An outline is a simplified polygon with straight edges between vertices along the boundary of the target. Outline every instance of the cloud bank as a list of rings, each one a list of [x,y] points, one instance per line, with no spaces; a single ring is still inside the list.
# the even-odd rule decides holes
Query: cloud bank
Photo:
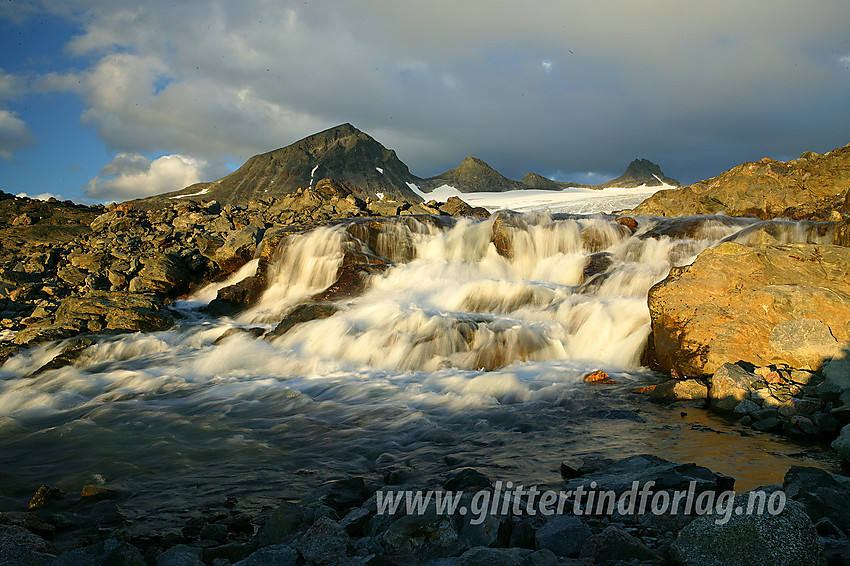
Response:
[[[416,175],[430,176],[455,166],[468,153],[481,158],[514,179],[529,171],[569,178],[592,173],[615,176],[634,158],[646,157],[660,163],[667,174],[688,182],[711,176],[740,162],[766,155],[788,159],[807,149],[824,151],[850,142],[845,125],[850,122],[850,73],[847,69],[849,2],[776,2],[772,0],[696,2],[601,0],[589,3],[540,0],[520,3],[497,0],[463,2],[318,1],[182,2],[112,0],[108,2],[47,3],[45,8],[78,23],[81,31],[64,49],[83,63],[77,70],[61,70],[32,80],[43,91],[74,92],[86,101],[81,123],[95,130],[110,150],[122,153],[181,156],[215,165],[215,171],[339,123],[350,121],[396,151]],[[88,189],[90,195],[104,194],[108,185],[129,196],[130,189],[95,179]]]
[[[167,155],[152,161],[141,154],[121,153],[102,169],[99,175],[90,181],[84,191],[89,197],[106,201],[119,201],[158,194],[197,183],[203,179],[202,172],[205,164],[194,159],[179,155]]]

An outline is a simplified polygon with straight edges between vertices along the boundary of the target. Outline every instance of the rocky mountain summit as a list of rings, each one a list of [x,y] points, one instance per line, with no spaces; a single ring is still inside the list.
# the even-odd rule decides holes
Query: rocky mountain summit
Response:
[[[419,181],[399,159],[394,151],[386,148],[369,135],[346,123],[307,137],[283,148],[252,157],[236,171],[212,183],[200,183],[169,193],[133,202],[136,208],[153,208],[177,199],[202,200],[215,200],[222,205],[243,205],[254,199],[281,198],[297,191],[314,187],[320,179],[329,178],[348,185],[356,197],[361,199],[372,198],[378,199],[380,194],[389,199],[412,203],[423,201],[406,183]]]
[[[608,182],[601,185],[600,188],[616,187],[617,188],[634,188],[644,186],[650,187],[667,185],[677,187],[681,186],[681,183],[676,180],[666,176],[658,165],[646,159],[637,159],[632,161],[622,175]]]
[[[387,148],[370,136],[350,124],[346,123],[309,136],[280,149],[251,157],[241,168],[216,181],[195,184],[180,190],[132,201],[135,209],[152,209],[166,206],[174,200],[191,200],[197,202],[214,200],[222,205],[242,205],[254,199],[282,198],[299,190],[312,189],[320,179],[329,178],[346,185],[356,198],[418,203],[423,201],[417,191],[427,193],[447,184],[462,192],[497,192],[524,189],[562,190],[566,188],[587,188],[655,186],[661,181],[678,186],[678,182],[665,176],[659,167],[646,159],[634,161],[622,176],[604,185],[589,185],[555,181],[534,173],[526,174],[520,182],[505,177],[482,160],[471,156],[466,158],[455,168],[430,178],[421,178],[411,173],[407,165],[400,160],[394,150]]]
[[[805,152],[797,159],[785,162],[764,158],[760,161],[741,164],[717,176],[679,189],[656,193],[631,212],[638,214],[648,214],[664,216],[679,216],[722,213],[732,216],[751,216],[763,219],[782,217],[794,219],[810,218],[838,220],[831,211],[850,212],[850,144],[821,155],[813,152]]]
[[[443,185],[450,185],[462,192],[499,192],[522,189],[526,187],[521,182],[506,178],[482,160],[468,155],[459,166],[440,175],[421,181],[422,190],[430,191]]]

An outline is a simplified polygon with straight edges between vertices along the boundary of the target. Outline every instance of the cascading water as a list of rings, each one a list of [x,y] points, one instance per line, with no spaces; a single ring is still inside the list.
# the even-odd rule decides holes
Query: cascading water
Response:
[[[12,357],[0,370],[0,508],[21,507],[40,484],[50,483],[71,491],[100,477],[128,494],[121,504],[128,520],[142,531],[163,521],[178,523],[197,509],[234,492],[251,507],[299,495],[332,476],[373,473],[378,456],[391,454],[427,474],[439,472],[441,457],[451,453],[513,479],[553,482],[553,470],[566,453],[590,453],[614,456],[651,451],[668,457],[699,452],[700,435],[628,391],[657,377],[640,365],[650,326],[645,294],[672,266],[687,264],[701,251],[725,238],[755,238],[759,234],[757,221],[694,218],[677,221],[644,219],[636,233],[604,217],[529,215],[513,218],[498,246],[494,243],[495,220],[448,222],[410,218],[326,227],[288,237],[277,251],[267,277],[269,285],[256,306],[234,318],[211,319],[195,314],[170,331],[103,338],[70,366],[25,377],[54,356],[62,345],[48,344]],[[282,335],[267,340],[245,332],[217,340],[233,327],[273,326],[295,308],[334,283],[342,268],[354,262],[370,262],[384,271],[371,275],[362,293],[335,302],[332,316],[298,324]],[[783,456],[766,455],[731,470],[736,453],[755,442],[727,433],[722,447],[710,446],[711,468],[759,479],[765,470],[782,469]],[[770,226],[770,237],[817,238],[817,227]],[[581,383],[583,374],[601,367],[621,383],[602,389]],[[210,301],[221,284],[201,290],[179,307],[186,310]],[[252,275],[257,265],[248,265],[227,283]]]

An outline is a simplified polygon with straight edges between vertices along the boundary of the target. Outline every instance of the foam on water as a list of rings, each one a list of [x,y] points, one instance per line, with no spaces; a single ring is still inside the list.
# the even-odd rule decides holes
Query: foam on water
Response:
[[[370,246],[397,262],[381,274],[372,276],[362,295],[336,303],[337,312],[328,318],[302,323],[272,341],[237,332],[215,344],[226,331],[261,324],[271,328],[297,305],[334,283],[347,251],[362,251],[364,229],[342,225],[289,236],[279,248],[268,275],[269,285],[256,307],[234,319],[187,318],[170,331],[102,338],[72,365],[27,377],[61,351],[62,344],[46,344],[13,356],[0,369],[0,470],[0,482],[23,496],[42,483],[76,484],[95,473],[139,488],[131,508],[140,519],[178,504],[182,491],[202,484],[261,491],[270,477],[304,468],[364,471],[382,451],[432,458],[446,447],[504,463],[517,455],[535,460],[552,442],[550,435],[500,448],[518,430],[564,430],[621,407],[631,383],[644,381],[649,373],[639,367],[650,325],[645,296],[650,286],[665,277],[671,266],[687,264],[701,251],[753,224],[704,217],[685,225],[646,219],[635,234],[606,218],[526,215],[511,232],[513,260],[498,253],[492,242],[493,221],[458,220],[452,227],[408,218],[386,227]],[[623,384],[607,399],[582,386],[582,375],[601,367]],[[641,437],[618,424],[595,450],[638,450]],[[226,281],[200,291],[180,308],[208,302],[222,285],[252,275],[257,267],[251,264]],[[811,230],[792,227],[789,238],[811,237]],[[590,258],[600,262],[587,273]]]

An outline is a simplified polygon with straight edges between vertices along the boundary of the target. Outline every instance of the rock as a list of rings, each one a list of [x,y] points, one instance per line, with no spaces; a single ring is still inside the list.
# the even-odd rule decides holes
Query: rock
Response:
[[[472,468],[464,468],[453,473],[448,481],[443,484],[443,488],[448,491],[456,492],[461,491],[474,492],[493,488],[492,481],[483,474]]]
[[[317,565],[332,564],[345,557],[349,541],[348,535],[338,523],[326,517],[321,517],[307,531],[298,543],[298,550],[308,563]]]
[[[74,296],[63,299],[56,312],[54,324],[29,326],[15,336],[14,343],[30,345],[42,342],[70,337],[81,332],[110,330],[120,332],[149,331],[164,330],[173,326],[173,317],[160,300],[152,295],[121,292],[92,291],[85,296]]]
[[[737,414],[744,415],[749,415],[755,413],[761,409],[758,404],[748,399],[744,399],[734,407],[733,412]]]
[[[679,216],[722,213],[732,216],[756,216],[763,219],[777,217],[798,218],[825,213],[839,207],[844,193],[850,185],[850,144],[815,157],[784,162],[769,159],[741,164],[715,177],[681,188],[658,192],[647,199],[631,212],[642,215]]]
[[[204,566],[204,563],[200,560],[201,550],[184,545],[178,545],[169,549],[162,553],[157,557],[156,566]]]
[[[686,379],[684,380],[670,380],[655,387],[649,394],[649,399],[660,402],[667,403],[683,400],[691,400],[706,399],[708,395],[708,389],[705,384],[698,380],[694,379]]]
[[[668,277],[650,289],[648,301],[652,323],[652,348],[655,367],[665,372],[675,371],[682,375],[699,376],[713,373],[727,361],[744,361],[759,367],[783,363],[799,369],[817,369],[827,359],[835,355],[834,351],[811,349],[818,344],[823,346],[825,331],[815,320],[827,328],[840,347],[850,341],[846,320],[850,320],[850,283],[845,274],[850,272],[850,249],[837,246],[804,244],[747,247],[733,243],[725,243],[701,253],[691,265],[672,269]],[[805,343],[789,342],[788,331],[799,326],[810,330]],[[803,343],[805,347],[792,350],[778,350],[769,342],[772,334],[775,345],[792,346]]]
[[[300,526],[303,522],[301,516],[299,508],[294,504],[287,502],[283,502],[274,511],[259,530],[256,539],[259,546],[276,545],[286,541]]]
[[[596,370],[586,375],[583,379],[584,382],[592,383],[605,384],[616,384],[617,382],[610,377],[607,373],[601,370]]]
[[[327,482],[301,501],[302,506],[310,506],[323,505],[328,507],[341,516],[345,515],[349,509],[359,507],[369,500],[373,493],[373,489],[366,485],[363,477],[350,477]]]
[[[259,285],[257,277],[247,277],[241,281],[223,288],[218,291],[215,299],[208,304],[203,310],[209,314],[216,316],[224,316],[234,314],[247,308],[252,305],[258,300],[264,289]]]
[[[850,423],[842,428],[839,437],[834,440],[831,445],[832,447],[838,454],[841,459],[846,462],[850,462]]]
[[[64,494],[60,489],[54,486],[42,485],[38,489],[29,503],[28,508],[30,510],[42,509],[51,503],[60,499]]]
[[[250,555],[246,558],[234,564],[234,566],[295,566],[297,562],[298,554],[294,548],[283,545],[272,545],[260,549]]]
[[[783,481],[783,489],[788,497],[802,504],[808,516],[815,522],[827,518],[850,536],[850,516],[846,511],[850,505],[850,478],[832,474],[819,468],[799,466],[792,466],[786,474]]]
[[[226,274],[231,273],[249,261],[254,257],[257,247],[262,240],[265,230],[254,226],[247,226],[229,234],[222,245],[216,250],[215,257],[215,261],[218,265],[222,273]]]
[[[650,561],[659,560],[660,556],[635,537],[615,526],[611,525],[605,528],[601,533],[588,537],[581,548],[580,557],[591,560],[592,564],[602,564],[619,561],[627,562],[635,560],[640,561]]]
[[[528,227],[520,215],[507,211],[501,211],[491,216],[492,224],[492,242],[498,254],[508,259],[513,259],[514,255],[513,239],[515,234],[520,230],[525,231]]]
[[[32,533],[51,540],[56,535],[56,525],[51,521],[41,517],[37,512],[29,511],[21,512],[13,511],[11,512],[0,512],[0,525],[11,525],[21,527]]]
[[[813,355],[823,357],[833,356],[837,352],[837,343],[828,326],[819,320],[810,318],[798,318],[782,322],[774,326],[769,338],[769,343],[775,350],[791,352],[798,356]]]
[[[113,499],[119,497],[119,492],[113,489],[100,486],[90,485],[86,485],[81,489],[80,498],[103,499]]]
[[[578,478],[567,482],[567,489],[574,490],[580,486],[586,489],[591,482],[596,482],[598,491],[612,490],[619,495],[631,489],[636,481],[643,485],[650,481],[655,481],[654,490],[666,490],[687,491],[693,481],[696,493],[707,491],[723,491],[727,484],[720,485],[716,476],[707,468],[692,463],[680,464],[652,455],[646,454],[624,458],[604,467],[598,471],[585,474]]]
[[[337,312],[337,307],[331,304],[319,303],[311,303],[297,306],[271,331],[267,334],[267,338],[271,339],[286,333],[297,324],[327,318],[331,316]]]
[[[383,534],[382,542],[389,554],[402,563],[417,563],[422,561],[458,555],[467,549],[465,542],[461,540],[454,517],[436,514],[436,505],[432,502],[422,515],[404,515],[392,522]]]
[[[777,432],[781,431],[784,422],[782,418],[778,417],[769,417],[757,420],[752,425],[752,429],[762,432]]]
[[[70,365],[72,365],[87,348],[95,343],[91,338],[85,337],[78,337],[71,340],[68,344],[64,346],[59,354],[36,370],[29,374],[28,377],[35,377],[46,371],[56,369]]]
[[[737,566],[741,564],[756,566],[772,566],[778,564],[800,566],[820,566],[823,561],[823,550],[820,540],[812,522],[800,505],[789,500],[781,513],[774,515],[769,514],[731,514],[727,523],[717,524],[718,516],[706,515],[697,518],[681,530],[670,548],[672,558],[684,566]],[[740,494],[734,499],[735,506],[747,507],[747,494]]]
[[[483,547],[476,547],[470,549],[462,554],[455,563],[455,566],[525,566],[520,549],[507,549]]]
[[[613,263],[613,255],[609,252],[600,252],[589,255],[583,271],[583,277],[585,281],[589,280],[606,272]]]
[[[577,555],[581,550],[584,543],[592,534],[589,528],[578,516],[568,515],[553,515],[546,522],[535,534],[535,549],[548,549],[558,556],[568,556]]]
[[[594,457],[573,457],[563,461],[560,465],[560,473],[562,478],[566,480],[572,479],[590,473],[598,471],[613,463],[613,461],[604,458]]]
[[[9,561],[0,562],[0,564],[18,564],[12,559],[19,558],[31,564],[43,564],[55,557],[58,553],[55,545],[19,526],[9,525],[0,525],[0,559],[5,559]]]
[[[709,383],[708,397],[710,406],[715,411],[733,411],[739,403],[745,400],[751,390],[751,385],[759,379],[755,374],[749,372],[735,364],[725,363],[716,370]]]
[[[50,566],[147,566],[138,549],[129,543],[110,538],[105,541],[82,548],[78,548],[62,554],[53,562]]]
[[[166,254],[158,253],[142,259],[143,266],[136,277],[130,280],[128,288],[130,292],[145,293],[154,293],[164,296],[174,296],[184,293],[188,290],[192,277],[189,267],[180,257],[173,254]]]

